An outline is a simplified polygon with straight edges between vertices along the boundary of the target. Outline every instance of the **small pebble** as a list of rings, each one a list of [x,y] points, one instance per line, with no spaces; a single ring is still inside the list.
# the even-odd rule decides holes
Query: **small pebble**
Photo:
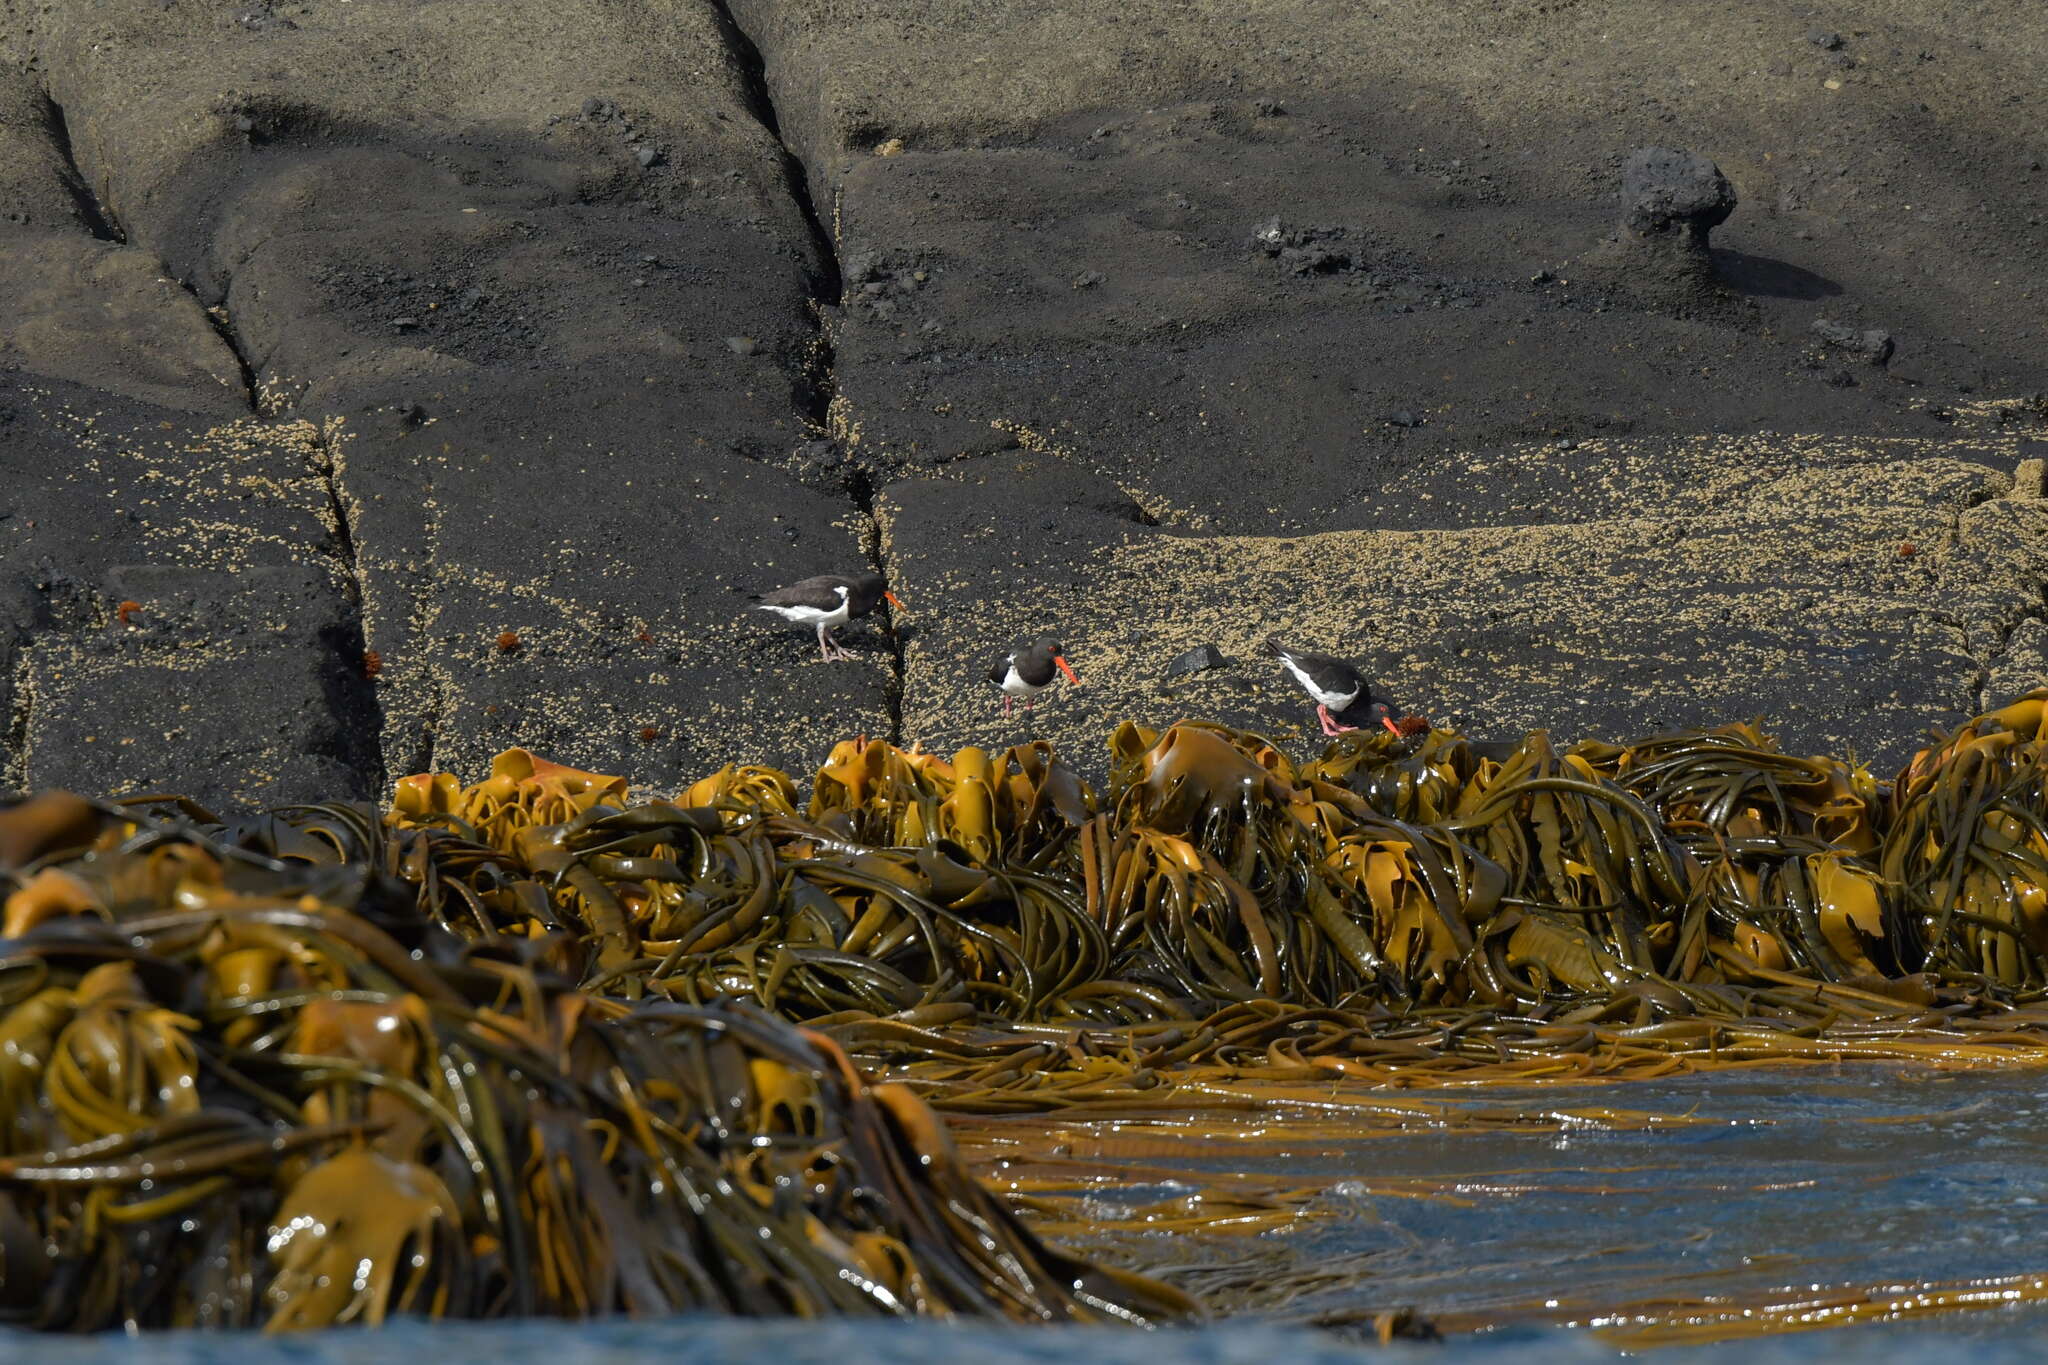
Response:
[[[1868,364],[1883,365],[1894,354],[1895,344],[1890,332],[1880,328],[1859,329],[1828,318],[1816,318],[1810,326],[1810,331],[1828,346],[1861,356]]]
[[[1225,666],[1230,662],[1214,643],[1206,643],[1180,654],[1166,666],[1165,676],[1172,677]]]

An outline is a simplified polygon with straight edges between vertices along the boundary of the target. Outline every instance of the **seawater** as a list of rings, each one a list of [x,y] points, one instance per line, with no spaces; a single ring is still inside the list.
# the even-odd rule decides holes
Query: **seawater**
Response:
[[[1359,1360],[1571,1362],[1623,1358],[1619,1348],[1575,1323],[1704,1295],[1737,1301],[1810,1287],[1933,1284],[2048,1272],[2048,1074],[1848,1066],[1737,1071],[1608,1085],[1473,1091],[1464,1103],[1533,1113],[1600,1106],[1692,1118],[1686,1126],[1610,1129],[1578,1121],[1490,1131],[1454,1124],[1288,1144],[1285,1119],[1269,1124],[1252,1160],[1223,1161],[1209,1148],[1182,1160],[1186,1185],[1200,1189],[1222,1165],[1325,1184],[1314,1218],[1253,1237],[1115,1229],[1115,1201],[1096,1183],[1074,1187],[1107,1213],[1119,1259],[1216,1275],[1238,1264],[1240,1315],[1205,1329],[1152,1333],[915,1322],[768,1322],[697,1317],[589,1323],[390,1324],[380,1331],[340,1330],[291,1336],[180,1333],[64,1338],[0,1332],[0,1360],[60,1365],[382,1365],[408,1359],[450,1365],[622,1365],[629,1361],[862,1365],[929,1360],[1186,1365],[1306,1365]],[[1915,1362],[1965,1353],[1974,1361],[2038,1360],[2048,1353],[2048,1307],[2024,1305],[1647,1352],[1662,1360]],[[1487,1329],[1383,1350],[1301,1325],[1315,1318],[1393,1304],[1488,1324]],[[1170,1138],[1143,1152],[1150,1182],[1175,1162]],[[1441,1194],[1397,1199],[1366,1192],[1405,1178]],[[1119,1123],[1120,1132],[1142,1139],[1141,1120]],[[1261,1275],[1277,1286],[1308,1286],[1260,1295]]]
[[[1301,1264],[1355,1266],[1357,1277],[1263,1309],[1295,1316],[1343,1311],[1362,1300],[1442,1313],[1539,1320],[1553,1299],[1576,1321],[1650,1299],[1716,1296],[1740,1299],[1777,1290],[1890,1283],[1908,1285],[2048,1273],[2048,1070],[1952,1071],[1859,1065],[1728,1071],[1679,1078],[1522,1091],[1485,1087],[1469,1104],[1528,1111],[1605,1106],[1693,1120],[1684,1126],[1628,1130],[1565,1121],[1550,1129],[1420,1131],[1286,1151],[1267,1160],[1295,1177],[1358,1172],[1368,1184],[1405,1176],[1436,1185],[1452,1198],[1359,1198],[1355,1215],[1305,1221],[1300,1232],[1268,1235]]]
[[[285,1337],[191,1332],[55,1339],[0,1331],[0,1359],[45,1365],[386,1365],[398,1360],[447,1365],[775,1365],[903,1365],[907,1362],[990,1365],[1406,1365],[1488,1362],[1563,1365],[1631,1358],[1587,1333],[1558,1329],[1513,1328],[1432,1343],[1398,1343],[1385,1349],[1351,1345],[1321,1333],[1259,1325],[1232,1325],[1144,1334],[1095,1329],[952,1326],[935,1323],[798,1323],[686,1317],[652,1322],[431,1324],[398,1321],[376,1331],[334,1329]],[[2040,1361],[2048,1334],[2048,1317],[2031,1314],[1967,1320],[1936,1328],[1920,1323],[1862,1327],[1711,1346],[1662,1349],[1651,1354],[1656,1361],[1773,1365],[1852,1358],[1860,1365],[1920,1365],[1933,1359],[1963,1358],[1982,1365]]]

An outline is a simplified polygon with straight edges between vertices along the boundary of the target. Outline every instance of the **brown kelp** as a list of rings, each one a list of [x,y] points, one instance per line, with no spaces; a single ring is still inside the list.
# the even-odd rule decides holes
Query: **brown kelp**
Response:
[[[49,1325],[371,1321],[387,1313],[569,1315],[707,1307],[749,1312],[921,1312],[1154,1321],[1195,1311],[1170,1290],[1050,1252],[966,1173],[933,1113],[1307,1110],[1345,1100],[1397,1113],[1396,1089],[1492,1081],[1526,1085],[1721,1067],[1865,1058],[1957,1065],[2048,1062],[2048,824],[2043,691],[1941,737],[1888,783],[1850,762],[1787,755],[1751,725],[1678,732],[1627,745],[1480,744],[1451,732],[1348,734],[1304,762],[1259,736],[1199,722],[1116,730],[1107,785],[1096,792],[1042,744],[941,756],[858,739],[839,744],[808,786],[769,768],[730,766],[663,800],[513,749],[470,786],[443,772],[404,778],[388,811],[330,802],[225,819],[169,796],[104,806],[53,792],[0,810],[5,946],[1,951],[0,1313]]]
[[[697,1308],[750,1313],[986,1315],[1033,1321],[1159,1321],[1195,1311],[1185,1297],[1132,1275],[1085,1265],[1044,1246],[966,1172],[939,1120],[901,1085],[866,1084],[834,1043],[740,1002],[629,1001],[580,990],[551,964],[579,956],[548,931],[458,935],[421,913],[422,884],[404,879],[409,845],[384,840],[365,811],[298,808],[226,824],[194,810],[160,816],[49,793],[0,812],[0,861],[12,883],[1,959],[0,1318],[77,1331],[121,1324],[304,1327],[413,1314],[444,1316],[658,1314]],[[488,914],[496,904],[488,864],[472,863],[448,908]]]
[[[838,745],[805,798],[784,773],[727,768],[668,801],[631,802],[622,783],[507,751],[482,783],[426,774],[400,783],[388,828],[362,831],[358,853],[414,883],[426,913],[466,936],[562,931],[578,957],[558,963],[594,989],[702,1002],[736,995],[830,1031],[872,1056],[933,1059],[1042,1088],[1048,1072],[1023,1053],[1154,1067],[1318,1052],[1367,1058],[1404,1036],[1418,1062],[1444,1055],[1426,1039],[1464,1034],[1504,1062],[1529,1032],[1569,1027],[1625,1022],[1654,1050],[1736,1045],[1775,1028],[1791,1046],[1819,1022],[1896,1037],[1982,1006],[2024,1004],[2043,987],[2048,871],[2040,766],[2043,693],[1966,725],[1888,784],[1841,760],[1789,756],[1745,724],[1558,751],[1540,731],[1514,746],[1475,744],[1453,733],[1348,735],[1305,764],[1257,736],[1187,721],[1158,733],[1127,724],[1112,737],[1109,787],[1094,793],[1039,743],[995,755],[968,748],[949,759],[862,740]]]

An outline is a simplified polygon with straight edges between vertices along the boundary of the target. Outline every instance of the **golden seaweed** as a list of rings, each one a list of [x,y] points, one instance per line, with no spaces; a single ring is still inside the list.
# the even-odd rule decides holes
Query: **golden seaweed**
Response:
[[[369,856],[421,884],[425,911],[460,934],[576,932],[586,986],[697,1001],[740,995],[782,1015],[897,1043],[889,1056],[941,1055],[934,1038],[962,1028],[881,1024],[956,1006],[979,1027],[1008,1029],[1017,1055],[1043,1046],[1018,1031],[1036,1025],[1120,1028],[1204,1018],[1245,1002],[1403,1017],[1446,1008],[1546,1017],[1620,1002],[1644,1019],[1773,1017],[1780,974],[1859,989],[1929,973],[1942,989],[2011,1005],[2048,986],[2048,831],[2039,766],[2045,693],[1972,722],[1886,785],[1850,763],[1786,755],[1752,725],[1678,732],[1623,746],[1586,742],[1560,752],[1541,731],[1517,745],[1477,745],[1453,733],[1347,735],[1300,764],[1262,737],[1191,721],[1157,732],[1126,723],[1110,739],[1110,786],[1098,797],[1040,743],[997,754],[966,748],[948,759],[863,738],[835,747],[799,813],[796,782],[769,769],[725,769],[666,804],[619,808],[616,780],[554,768],[513,750],[471,788],[444,774],[408,778]],[[1010,1088],[1042,1084],[1044,1059],[989,1075]],[[1073,1042],[1068,1059],[1088,1062],[1094,1044]]]
[[[53,792],[1,809],[0,1224],[52,1248],[51,1266],[0,1279],[0,1313],[43,1326],[375,1322],[393,1311],[448,1316],[630,1312],[926,1313],[1155,1322],[1199,1311],[1175,1291],[1050,1250],[971,1177],[937,1116],[1333,1105],[1333,1081],[1383,1097],[1474,1081],[1572,1084],[1718,1067],[1890,1060],[1951,1067],[2048,1062],[2048,689],[1942,736],[1888,782],[1834,758],[1788,756],[1752,725],[1674,732],[1629,745],[1477,744],[1451,732],[1346,734],[1301,762],[1260,736],[1197,721],[1113,733],[1107,787],[1092,791],[1045,743],[941,756],[861,738],[837,745],[807,787],[773,768],[728,766],[666,800],[632,800],[623,781],[508,750],[476,784],[442,772],[403,778],[387,811],[334,802],[227,819],[171,797],[104,805]],[[1274,1225],[1249,1202],[1228,1218]]]
[[[744,1004],[622,999],[579,990],[554,964],[608,971],[603,952],[549,942],[612,933],[590,909],[592,888],[566,866],[645,874],[627,848],[723,839],[717,820],[680,807],[618,811],[585,798],[608,788],[530,764],[496,785],[457,840],[487,831],[564,906],[584,906],[577,929],[527,933],[503,887],[433,901],[390,868],[433,868],[345,809],[309,807],[240,825],[201,824],[108,806],[53,833],[16,829],[17,879],[32,886],[58,866],[81,886],[0,948],[0,1080],[8,1106],[0,1189],[7,1225],[49,1251],[46,1272],[0,1277],[0,1310],[13,1322],[80,1331],[122,1324],[312,1327],[412,1314],[453,1317],[634,1313],[965,1314],[1043,1321],[1159,1322],[1198,1312],[1185,1296],[1137,1277],[1095,1268],[1047,1247],[967,1174],[926,1104],[901,1086],[870,1086],[834,1043]],[[130,862],[153,859],[186,872],[156,904],[105,892],[136,881]],[[453,934],[422,906],[504,915],[516,932]],[[423,782],[417,819],[457,815]],[[505,814],[518,807],[551,821],[527,826]],[[498,861],[452,862],[496,878]]]

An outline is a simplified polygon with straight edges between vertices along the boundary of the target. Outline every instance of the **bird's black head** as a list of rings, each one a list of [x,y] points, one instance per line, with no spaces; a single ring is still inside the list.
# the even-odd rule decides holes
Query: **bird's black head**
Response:
[[[1384,729],[1400,738],[1403,733],[1396,721],[1396,710],[1391,703],[1383,699],[1366,702],[1362,699],[1348,707],[1341,717],[1348,723],[1356,723],[1370,729]]]
[[[1056,666],[1074,685],[1079,685],[1080,680],[1066,658],[1063,645],[1053,635],[1044,635],[1033,643],[1029,652],[1041,662],[1038,670],[1050,675],[1050,666]]]
[[[851,615],[862,616],[871,613],[885,598],[898,608],[902,609],[902,604],[887,587],[885,577],[879,573],[871,572],[849,578],[848,608]]]

